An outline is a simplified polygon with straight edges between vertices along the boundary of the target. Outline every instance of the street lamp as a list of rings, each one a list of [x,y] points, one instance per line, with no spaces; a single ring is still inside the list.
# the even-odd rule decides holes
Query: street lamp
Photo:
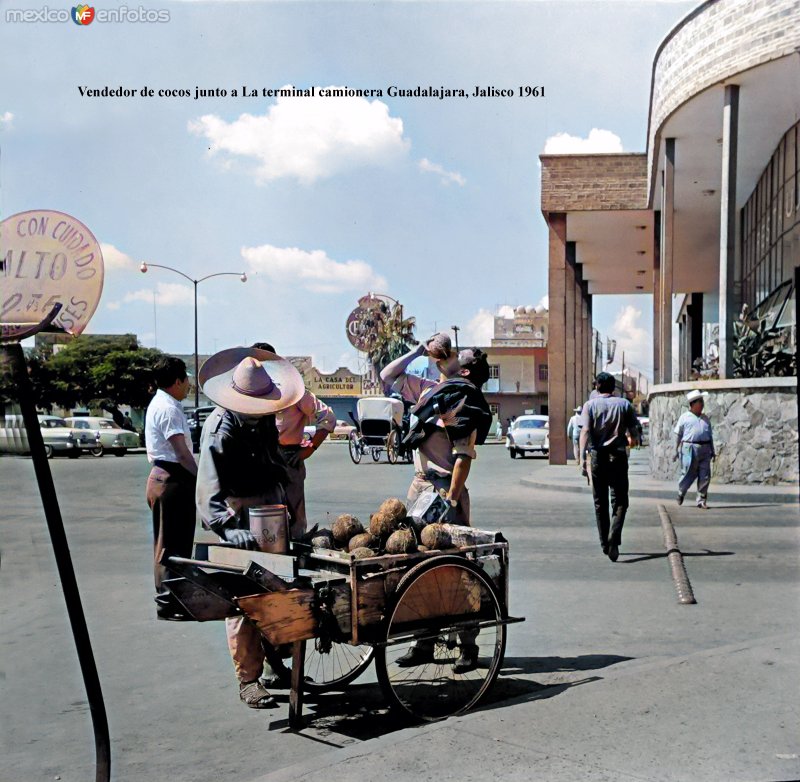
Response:
[[[143,261],[139,268],[141,273],[146,273],[150,267],[164,269],[178,274],[186,279],[193,284],[194,290],[194,383],[195,389],[194,396],[195,408],[199,407],[199,377],[198,336],[198,301],[197,286],[201,283],[213,277],[224,276],[238,276],[243,283],[248,281],[246,273],[232,272],[221,272],[210,274],[198,279],[194,279],[177,269],[168,266],[151,263],[149,265]]]

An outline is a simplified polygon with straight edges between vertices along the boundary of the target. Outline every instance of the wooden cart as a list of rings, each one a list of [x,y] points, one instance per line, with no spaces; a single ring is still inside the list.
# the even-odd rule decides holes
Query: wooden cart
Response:
[[[165,583],[192,617],[202,622],[244,614],[258,626],[268,643],[270,662],[279,672],[291,656],[290,727],[302,727],[303,691],[342,688],[358,676],[375,660],[379,683],[390,705],[420,720],[433,721],[462,713],[476,705],[494,683],[504,658],[507,625],[524,620],[508,616],[508,544],[499,533],[469,529],[470,543],[446,550],[382,556],[357,560],[349,554],[294,544],[291,556],[240,550],[222,545],[197,544],[195,560],[171,557],[165,564],[181,576]],[[422,641],[433,647],[433,658],[412,666],[397,662],[413,645]],[[453,669],[463,644],[478,646],[478,666],[472,670],[458,673]]]

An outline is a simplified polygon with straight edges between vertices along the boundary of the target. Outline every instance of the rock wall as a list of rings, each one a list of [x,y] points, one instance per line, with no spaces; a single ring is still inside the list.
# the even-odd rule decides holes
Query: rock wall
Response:
[[[710,394],[706,399],[705,412],[711,420],[717,457],[712,480],[719,483],[765,484],[798,483],[798,418],[796,388],[790,385],[747,387],[744,380],[741,388],[725,387],[713,390],[711,381],[697,385]],[[679,416],[688,408],[686,393],[694,387],[686,384],[653,388],[650,400],[650,466],[653,477],[667,480],[678,479],[680,466],[673,459],[675,448],[675,436],[672,431]],[[725,386],[733,385],[728,381]]]

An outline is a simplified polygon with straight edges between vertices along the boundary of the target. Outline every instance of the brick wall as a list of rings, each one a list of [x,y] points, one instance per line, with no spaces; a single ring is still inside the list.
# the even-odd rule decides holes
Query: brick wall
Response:
[[[542,172],[541,185],[541,209],[546,212],[643,209],[647,207],[647,183],[646,154],[618,154],[564,155],[541,155]]]
[[[648,143],[648,170],[652,170],[655,137],[664,121],[682,104],[708,87],[757,65],[791,54],[800,46],[800,0],[718,0],[703,6],[666,40],[654,63]]]

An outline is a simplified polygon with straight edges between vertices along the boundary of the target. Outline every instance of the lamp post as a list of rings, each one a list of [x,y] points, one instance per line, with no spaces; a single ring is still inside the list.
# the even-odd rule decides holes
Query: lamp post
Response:
[[[177,269],[168,266],[151,263],[150,265],[142,261],[140,268],[140,273],[146,273],[150,267],[164,269],[178,274],[186,279],[193,284],[194,294],[194,387],[195,385],[194,398],[195,408],[199,407],[199,375],[198,334],[198,296],[197,289],[199,284],[211,278],[221,276],[238,276],[243,283],[247,281],[246,273],[232,272],[221,272],[210,274],[198,279],[195,279]]]

